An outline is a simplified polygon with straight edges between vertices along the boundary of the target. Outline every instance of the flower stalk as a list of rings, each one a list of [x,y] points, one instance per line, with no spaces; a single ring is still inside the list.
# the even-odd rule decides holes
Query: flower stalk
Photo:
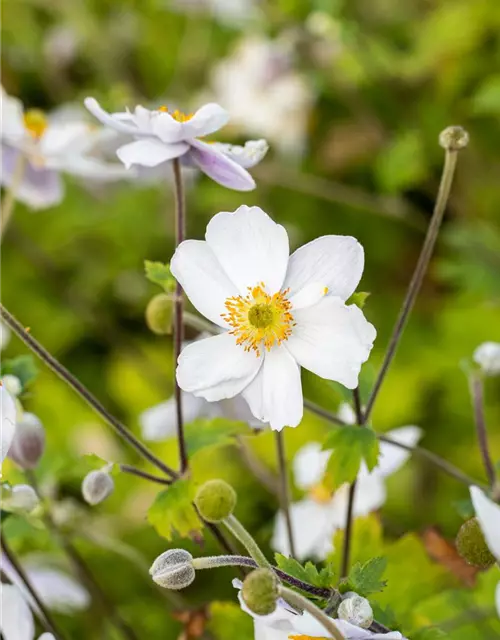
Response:
[[[286,465],[286,459],[284,435],[284,431],[277,431],[275,434],[276,445],[278,457],[279,478],[280,486],[280,497],[281,507],[284,512],[290,553],[293,558],[295,555],[295,548],[292,521],[290,514],[290,497],[289,484]]]
[[[294,607],[306,611],[314,617],[324,628],[334,640],[345,640],[345,636],[343,634],[338,628],[334,622],[324,611],[320,609],[309,600],[300,594],[280,584],[279,589],[279,593],[282,598]]]
[[[16,200],[16,195],[25,173],[26,163],[26,159],[23,154],[19,153],[14,169],[11,186],[7,190],[1,204],[0,240],[1,243],[8,225],[12,217],[14,211]]]
[[[496,480],[496,474],[495,467],[489,449],[487,429],[484,413],[484,404],[483,381],[480,374],[475,372],[470,375],[469,384],[475,421],[477,438],[483,463],[490,486],[494,487]]]
[[[232,514],[222,520],[223,523],[228,529],[241,543],[247,550],[250,555],[255,561],[259,567],[266,568],[271,568],[270,564],[256,542],[250,534],[233,514]]]

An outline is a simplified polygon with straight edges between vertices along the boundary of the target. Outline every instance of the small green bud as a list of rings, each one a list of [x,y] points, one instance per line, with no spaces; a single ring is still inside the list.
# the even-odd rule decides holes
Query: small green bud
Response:
[[[245,603],[252,612],[260,616],[268,615],[274,612],[276,608],[276,602],[279,596],[279,583],[273,571],[265,568],[260,568],[251,572],[244,580],[242,590],[242,596]]]
[[[96,505],[102,502],[114,492],[114,482],[111,476],[105,470],[96,470],[88,473],[85,477],[82,483],[82,494],[86,502],[91,505]]]
[[[190,553],[182,549],[173,549],[165,552],[157,557],[150,569],[149,572],[154,582],[163,587],[173,590],[179,590],[187,587],[195,580],[195,570],[193,564],[193,559]]]
[[[9,458],[11,459],[23,469],[34,469],[37,465],[44,451],[45,445],[45,432],[42,424],[38,417],[31,413],[24,412],[21,417],[16,423],[15,435],[8,453]]]
[[[350,592],[339,605],[337,615],[339,618],[359,627],[366,629],[373,623],[373,611],[369,602],[366,598],[362,597],[355,593]]]
[[[456,545],[459,555],[470,564],[481,569],[487,569],[495,563],[495,558],[487,546],[484,536],[477,518],[471,518],[462,525],[456,537]]]
[[[172,330],[173,302],[171,296],[162,293],[153,297],[149,302],[145,312],[147,326],[154,333],[160,335],[170,334]]]
[[[468,145],[469,139],[469,134],[462,126],[450,126],[442,131],[439,136],[439,142],[440,146],[447,150],[456,151],[463,149]]]
[[[195,503],[202,517],[207,521],[213,523],[219,522],[232,514],[236,505],[237,497],[235,491],[229,484],[222,480],[218,479],[214,479],[206,482],[199,488],[195,497]]]

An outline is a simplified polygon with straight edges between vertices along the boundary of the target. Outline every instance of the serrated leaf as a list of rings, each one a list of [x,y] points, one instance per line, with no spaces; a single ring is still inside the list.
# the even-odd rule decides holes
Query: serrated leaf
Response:
[[[327,477],[335,488],[346,482],[352,483],[357,475],[362,461],[364,460],[369,470],[373,470],[377,463],[379,452],[379,442],[372,428],[347,425],[333,427],[324,444],[322,449],[333,449],[327,464]]]
[[[350,570],[347,580],[347,590],[351,590],[365,597],[373,593],[380,592],[385,588],[387,581],[381,579],[387,567],[387,559],[384,557],[378,557],[368,560],[365,564],[357,563]]]
[[[218,418],[208,419],[200,418],[185,426],[185,435],[189,455],[191,456],[203,449],[210,447],[218,447],[233,443],[235,436],[241,433],[248,434],[248,424],[238,421],[233,421],[223,418]]]
[[[254,636],[253,622],[251,617],[243,611],[239,605],[232,602],[224,602],[216,601],[211,603],[210,608],[210,618],[207,625],[208,629],[215,640],[253,640]]]
[[[176,285],[176,281],[171,273],[170,266],[164,263],[145,260],[145,272],[147,279],[163,288],[168,293],[172,293],[175,289]]]
[[[363,309],[365,305],[368,298],[371,294],[370,292],[356,292],[351,295],[351,297],[346,301],[346,305],[354,304],[361,309]]]
[[[186,537],[191,533],[201,531],[202,526],[192,503],[194,495],[194,491],[191,483],[188,479],[181,479],[176,481],[167,489],[158,494],[148,511],[148,521],[155,529],[159,535],[170,541],[173,539],[175,532],[182,537]]]
[[[23,390],[34,381],[38,374],[38,369],[35,363],[34,358],[30,355],[23,355],[15,358],[6,360],[2,362],[1,371],[2,375],[13,375],[20,380]]]
[[[327,588],[332,586],[334,582],[334,574],[330,565],[319,570],[313,563],[309,561],[303,566],[296,560],[290,557],[287,557],[279,553],[275,553],[275,558],[278,568],[292,576],[304,582],[314,585],[314,586]]]

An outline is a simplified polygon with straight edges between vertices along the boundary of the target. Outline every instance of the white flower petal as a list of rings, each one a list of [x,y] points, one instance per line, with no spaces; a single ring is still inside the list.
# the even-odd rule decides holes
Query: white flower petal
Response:
[[[82,155],[70,154],[59,158],[57,163],[64,172],[85,179],[89,179],[95,182],[100,182],[104,183],[127,178],[133,178],[136,174],[132,171],[118,163],[110,163],[101,161],[93,157],[86,157]]]
[[[52,124],[49,124],[40,141],[40,150],[42,155],[59,155],[71,151],[71,146],[76,142],[87,136],[90,137],[92,134],[92,128],[89,124],[82,122],[56,122]]]
[[[320,443],[316,442],[310,442],[300,449],[295,456],[293,462],[294,479],[297,487],[305,491],[309,489],[321,481],[326,469],[327,463],[332,451],[323,451]]]
[[[216,336],[194,342],[183,349],[178,359],[177,378],[180,387],[185,391],[192,392],[210,401],[233,397],[246,386],[257,372],[261,365],[262,359],[251,353],[244,350],[241,346],[237,345],[234,337],[227,332]]]
[[[253,416],[258,420],[264,423],[268,423],[268,417],[266,413],[266,408],[264,403],[263,382],[264,379],[263,374],[263,366],[261,368],[250,384],[243,390],[242,395],[246,402]]]
[[[175,252],[170,264],[171,272],[180,283],[190,301],[201,314],[216,324],[222,327],[229,327],[221,314],[226,312],[224,305],[227,298],[238,294],[237,289],[224,270],[208,244],[204,241],[188,240],[181,243]]]
[[[375,473],[365,475],[360,473],[358,477],[358,481],[353,508],[354,517],[363,517],[380,508],[385,504],[387,497],[387,493],[384,481],[380,476]],[[347,499],[343,503],[342,529],[345,525],[347,508]],[[344,495],[347,497],[347,490]]]
[[[35,565],[30,566],[26,564],[26,572],[35,590],[39,593],[44,604],[50,609],[58,612],[65,613],[86,609],[89,605],[90,601],[90,596],[84,587],[72,577],[65,573],[54,568]]]
[[[0,465],[6,457],[13,440],[15,433],[16,415],[17,413],[15,401],[11,395],[2,384],[0,387],[0,404],[1,422],[0,445]]]
[[[311,282],[303,287],[296,293],[289,297],[289,300],[292,305],[292,309],[294,310],[311,306],[320,301],[328,292],[328,288],[323,284],[319,282]]]
[[[352,295],[360,281],[364,266],[364,252],[362,247],[355,238],[348,236],[335,236],[331,235],[318,238],[301,247],[293,253],[290,259],[284,287],[290,288],[292,296],[312,282],[319,282],[328,288],[330,294],[338,297],[345,301]]]
[[[346,403],[341,403],[338,409],[337,413],[337,417],[346,424],[351,425],[356,424],[356,415],[354,410],[350,404]]]
[[[216,142],[211,145],[221,152],[243,168],[248,169],[253,167],[259,163],[265,156],[269,148],[267,141],[263,139],[247,141],[244,146]]]
[[[366,320],[361,310],[354,305],[346,306],[340,298],[326,296],[314,306],[298,310],[293,313],[296,324],[291,335],[285,345],[299,364],[322,378],[336,381],[351,389],[357,386],[359,372],[362,364],[368,359],[376,334],[374,327]]]
[[[26,133],[23,117],[23,107],[22,102],[18,99],[10,96],[5,92],[3,88],[0,88],[1,112],[1,137],[14,141],[18,141],[25,137]]]
[[[303,400],[300,367],[284,346],[271,348],[264,356],[262,384],[265,412],[272,430],[280,431],[286,426],[295,427],[301,422],[303,415]]]
[[[229,399],[220,401],[219,404],[221,415],[231,420],[241,421],[247,423],[252,429],[261,429],[266,426],[265,422],[255,417],[250,409],[249,404],[243,397],[247,388],[242,393],[242,395]],[[260,376],[260,369],[259,372],[248,386],[253,385],[254,381]]]
[[[483,491],[475,486],[470,486],[470,493],[474,508],[487,544],[490,550],[500,563],[500,506],[487,497]]]
[[[323,559],[332,547],[332,537],[336,528],[332,527],[328,504],[321,504],[309,499],[290,504],[290,514],[294,536],[295,550],[295,556],[299,561],[309,558]],[[272,548],[285,555],[291,554],[285,518],[283,512],[279,511],[276,517],[274,530],[271,544]]]
[[[478,347],[474,352],[473,359],[477,364],[479,364],[483,371],[487,375],[494,376],[500,374],[500,343],[490,342],[485,342]]]
[[[37,639],[40,640],[56,640],[55,636],[53,634],[49,633],[44,633]]]
[[[198,109],[191,119],[182,124],[183,134],[183,139],[197,138],[211,134],[223,127],[229,120],[229,113],[219,105],[215,103],[209,103]]]
[[[2,584],[0,588],[1,603],[0,630],[3,636],[4,640],[33,640],[35,631],[33,616],[29,607],[18,588],[14,585]]]
[[[176,402],[174,396],[168,400],[146,410],[140,415],[139,419],[144,439],[148,441],[159,441],[176,436],[177,429]],[[183,419],[185,423],[189,423],[204,415],[207,408],[207,402],[201,398],[198,398],[191,394],[182,392],[181,396]]]
[[[84,101],[85,107],[103,124],[110,127],[115,130],[123,133],[127,133],[136,136],[143,135],[145,132],[140,131],[135,124],[127,124],[133,121],[131,114],[126,112],[114,114],[109,113],[104,110],[95,99],[91,97],[87,97]]]
[[[386,477],[396,472],[404,465],[411,455],[411,452],[386,442],[381,442],[380,447],[380,455],[376,470],[380,475]],[[406,426],[391,431],[386,434],[391,439],[402,444],[412,447],[416,445],[422,436],[422,431],[419,427],[413,426]]]
[[[141,166],[150,167],[154,167],[162,163],[180,157],[189,149],[186,143],[167,144],[151,138],[152,139],[144,139],[135,141],[120,147],[116,152],[117,156],[124,164],[128,168],[135,164]]]
[[[234,213],[222,212],[213,217],[206,228],[206,240],[229,277],[236,285],[242,295],[246,295],[249,288],[264,282],[269,293],[273,294],[280,290],[286,273],[289,253],[288,237],[285,228],[275,223],[260,207],[249,207],[242,205]]]
[[[213,180],[221,185],[234,190],[243,191],[249,191],[255,188],[255,182],[249,172],[227,155],[219,151],[214,144],[209,144],[193,138],[190,142],[190,148],[189,153],[184,156],[190,166],[195,166]]]

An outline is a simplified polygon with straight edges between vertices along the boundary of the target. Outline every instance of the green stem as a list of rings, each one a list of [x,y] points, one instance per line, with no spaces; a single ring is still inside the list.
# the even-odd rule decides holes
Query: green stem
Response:
[[[335,640],[346,640],[344,635],[338,628],[331,618],[309,600],[300,594],[284,586],[280,585],[279,590],[280,596],[292,606],[302,610],[306,611],[316,619],[324,628],[331,637]]]
[[[476,427],[477,438],[484,466],[490,486],[494,487],[496,480],[496,473],[494,464],[489,450],[488,437],[484,412],[484,398],[482,377],[477,373],[472,373],[469,382]]]
[[[291,557],[295,557],[295,548],[292,521],[290,511],[290,499],[289,484],[286,465],[286,460],[284,436],[284,431],[280,431],[275,433],[277,453],[278,453],[278,462],[280,486],[280,495],[281,507],[284,513],[288,538],[289,549]]]
[[[242,544],[247,550],[250,555],[256,562],[259,567],[268,568],[272,568],[270,564],[254,539],[237,519],[234,515],[230,515],[222,521],[223,523],[229,530]]]

